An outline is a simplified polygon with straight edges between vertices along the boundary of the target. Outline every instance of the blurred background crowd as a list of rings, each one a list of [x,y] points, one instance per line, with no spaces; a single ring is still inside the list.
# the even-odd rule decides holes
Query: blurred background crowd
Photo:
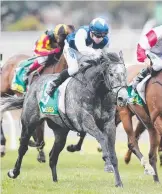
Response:
[[[2,31],[15,31],[38,30],[42,30],[46,28],[50,28],[59,23],[71,23],[77,26],[87,24],[94,18],[98,16],[102,16],[107,18],[113,29],[129,28],[134,29],[141,29],[147,20],[154,17],[161,22],[162,18],[162,2],[158,1],[2,1],[1,6],[1,11]]]
[[[5,58],[7,58],[11,55],[21,52],[31,54],[32,49],[34,46],[35,42],[45,29],[54,29],[55,25],[60,23],[73,24],[76,28],[82,25],[88,25],[93,18],[100,16],[104,17],[108,21],[110,28],[110,46],[113,51],[123,50],[126,62],[129,63],[135,62],[135,53],[136,45],[141,35],[142,28],[144,32],[156,25],[162,24],[162,2],[158,1],[5,1],[7,0],[1,2],[1,37],[0,46],[4,49],[1,49]],[[11,46],[14,45],[14,51]]]

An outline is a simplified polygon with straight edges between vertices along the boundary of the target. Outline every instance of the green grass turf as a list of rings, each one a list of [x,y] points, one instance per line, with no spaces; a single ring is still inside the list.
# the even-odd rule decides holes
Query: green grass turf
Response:
[[[122,180],[124,185],[123,189],[119,188],[115,188],[114,183],[114,178],[113,174],[106,173],[103,169],[104,168],[104,164],[101,153],[98,153],[96,149],[98,145],[96,141],[92,139],[86,139],[83,149],[83,153],[67,153],[65,148],[63,152],[62,152],[59,159],[57,171],[58,173],[58,183],[53,183],[52,178],[51,171],[48,164],[48,154],[53,142],[52,138],[46,140],[45,152],[46,154],[47,162],[43,164],[38,163],[36,159],[37,155],[37,151],[33,148],[30,148],[24,158],[22,166],[21,173],[16,179],[9,179],[7,175],[8,170],[13,168],[17,157],[17,151],[11,151],[7,150],[6,156],[1,160],[1,165],[2,191],[3,194],[72,194],[162,194],[162,184],[155,184],[151,176],[144,175],[144,170],[139,161],[133,156],[130,164],[128,165],[125,164],[123,158],[125,153],[127,149],[126,143],[117,143],[116,148],[119,164],[119,169]],[[141,144],[141,150],[147,158],[148,145],[144,144]],[[162,182],[162,167],[160,168],[158,160],[158,167],[159,177]],[[68,143],[76,142],[78,138],[74,139],[68,139]]]

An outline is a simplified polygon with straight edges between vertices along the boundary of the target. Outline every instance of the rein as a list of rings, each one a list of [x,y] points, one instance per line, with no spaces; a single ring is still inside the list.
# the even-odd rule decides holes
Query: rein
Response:
[[[88,90],[91,94],[95,95],[93,91],[91,91],[88,87],[87,89],[87,85],[89,84],[85,83],[76,77],[74,76],[70,76],[76,80]]]
[[[156,80],[157,81],[155,81],[151,84],[156,84],[156,83],[160,85],[161,87],[162,85],[162,83],[161,82]]]

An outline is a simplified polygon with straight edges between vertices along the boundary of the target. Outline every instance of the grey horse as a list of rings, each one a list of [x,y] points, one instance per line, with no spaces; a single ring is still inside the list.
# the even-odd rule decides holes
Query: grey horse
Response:
[[[105,171],[113,171],[115,176],[115,184],[118,188],[123,186],[118,169],[118,163],[115,150],[115,140],[116,132],[115,119],[116,103],[120,106],[125,106],[127,102],[126,77],[126,69],[122,57],[114,53],[108,53],[104,52],[100,61],[89,60],[85,62],[90,65],[83,68],[73,77],[72,77],[67,86],[65,94],[65,106],[66,114],[65,114],[59,110],[59,116],[42,114],[40,111],[38,104],[42,95],[42,86],[49,81],[55,78],[56,75],[45,75],[39,78],[37,82],[32,84],[24,99],[21,97],[12,97],[7,100],[1,101],[1,111],[9,110],[16,107],[19,108],[23,106],[22,116],[21,117],[22,129],[20,146],[18,152],[18,157],[14,169],[11,169],[8,173],[9,178],[15,178],[20,174],[20,170],[23,157],[28,149],[28,143],[33,131],[40,122],[47,121],[49,127],[53,130],[55,137],[55,141],[49,156],[50,156],[49,163],[52,173],[53,181],[57,182],[57,175],[56,168],[59,154],[63,149],[65,145],[67,136],[69,131],[72,130],[79,132],[86,132],[93,136],[100,144],[103,151],[103,159],[105,162]]]

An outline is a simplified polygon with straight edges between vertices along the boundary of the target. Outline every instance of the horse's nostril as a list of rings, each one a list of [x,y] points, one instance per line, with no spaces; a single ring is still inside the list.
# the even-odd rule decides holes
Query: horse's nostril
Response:
[[[118,97],[119,102],[120,101],[123,101],[123,98],[122,97]]]

